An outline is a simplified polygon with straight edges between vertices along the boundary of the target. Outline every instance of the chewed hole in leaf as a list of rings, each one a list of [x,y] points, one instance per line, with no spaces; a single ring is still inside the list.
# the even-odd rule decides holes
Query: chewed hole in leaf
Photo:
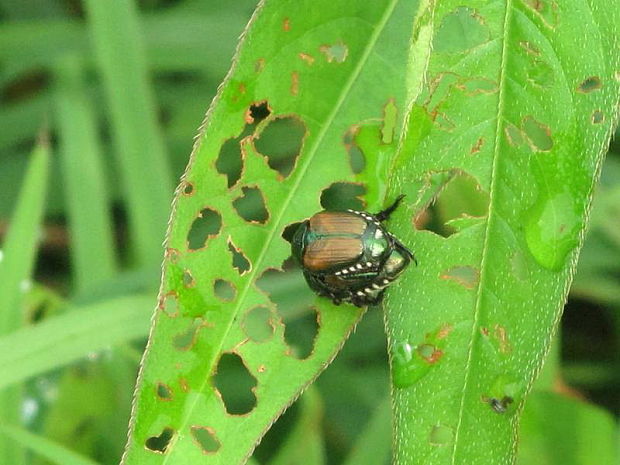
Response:
[[[171,388],[167,384],[160,382],[158,382],[156,386],[156,394],[158,399],[164,401],[171,401],[173,398],[173,392]]]
[[[259,223],[263,224],[269,219],[269,214],[265,206],[265,201],[261,191],[256,187],[242,187],[242,195],[233,201],[233,206],[239,215],[246,221],[253,223]]]
[[[551,137],[551,132],[549,127],[541,123],[530,116],[527,116],[523,118],[521,127],[524,135],[527,139],[532,149],[536,151],[550,151],[553,146],[553,141]]]
[[[232,264],[234,268],[238,271],[241,276],[248,272],[251,268],[251,264],[242,251],[234,245],[232,241],[229,238],[228,244],[228,248],[232,256]]]
[[[198,250],[205,247],[208,239],[215,237],[220,231],[222,224],[221,215],[216,211],[210,208],[206,208],[201,211],[193,222],[187,237],[188,248],[190,251],[194,250]]]
[[[192,438],[194,442],[201,450],[203,454],[212,454],[217,452],[220,448],[221,444],[216,435],[214,429],[209,427],[203,426],[191,426],[191,432]]]
[[[555,80],[553,68],[546,61],[539,59],[532,59],[529,64],[526,71],[528,81],[535,86],[542,88],[549,88],[554,84]]]
[[[226,280],[220,279],[216,279],[214,282],[214,293],[216,297],[223,301],[228,302],[233,301],[236,296],[236,289],[232,283]]]
[[[603,112],[599,110],[595,110],[592,114],[591,116],[591,120],[592,124],[600,124],[604,123],[605,119],[605,116]]]
[[[160,434],[156,436],[150,437],[145,441],[145,447],[149,450],[156,453],[163,454],[166,452],[174,436],[175,432],[171,427],[165,427]]]
[[[275,118],[268,122],[266,127],[261,131],[254,143],[257,151],[265,157],[270,168],[276,170],[282,178],[288,177],[294,169],[297,160],[302,148],[305,135],[307,131],[304,123],[296,116],[283,116]]]
[[[184,184],[182,191],[183,195],[186,196],[192,196],[194,193],[194,186],[192,182],[186,181]]]
[[[483,20],[475,10],[465,7],[459,7],[447,15],[443,18],[435,36],[433,48],[436,52],[455,53],[463,52],[488,41],[489,39],[489,31]]]
[[[284,270],[279,270],[270,268],[263,272],[256,282],[257,287],[265,293],[273,303],[277,306],[278,310],[287,309],[293,314],[301,314],[305,308],[311,305],[315,298],[315,294],[310,290],[305,281],[301,270],[292,258],[285,262]]]
[[[183,283],[184,287],[189,288],[194,287],[195,285],[195,281],[190,271],[188,270],[184,270],[183,275]]]
[[[322,191],[320,203],[325,210],[332,210],[334,211],[350,209],[357,210],[364,210],[364,204],[360,197],[366,193],[366,189],[362,184],[342,182],[337,182]]]
[[[459,88],[467,95],[471,96],[481,94],[490,94],[494,93],[498,91],[498,86],[496,82],[489,79],[483,78],[472,78],[470,79],[466,79],[461,81],[457,86]]]
[[[297,222],[289,224],[285,227],[282,233],[282,238],[288,242],[288,243],[292,243],[292,240],[295,233],[299,227],[302,223],[298,222]]]
[[[451,170],[429,173],[419,182],[420,188],[414,209],[413,224],[416,229],[430,231],[441,236],[446,237],[483,222],[488,212],[489,196],[481,187],[477,180],[470,175],[459,170]]]
[[[509,144],[513,146],[517,147],[521,145],[525,142],[522,131],[514,125],[508,124],[504,129],[505,136]]]
[[[239,138],[232,138],[225,141],[221,147],[219,154],[215,163],[216,170],[221,174],[227,175],[227,183],[229,188],[235,185],[239,180],[241,176],[243,167],[243,155]]]
[[[252,104],[247,111],[245,115],[245,119],[246,123],[256,125],[265,119],[270,115],[272,111],[269,106],[267,101],[260,101]]]
[[[219,359],[214,377],[214,384],[221,397],[227,412],[233,415],[241,415],[246,414],[252,411],[256,405],[256,398],[253,391],[257,383],[256,379],[252,376],[239,355],[232,353],[225,353]]]
[[[178,315],[178,301],[176,292],[172,291],[163,296],[161,300],[160,300],[158,308],[168,316],[173,318]]]
[[[303,277],[303,273],[292,258],[284,262],[283,271],[272,269],[266,270],[257,281],[256,285],[267,294],[271,301],[275,304],[285,326],[284,337],[285,341],[291,348],[291,353],[297,357],[304,358],[311,354],[318,329],[317,314],[315,309],[310,306],[316,297],[307,285]]]
[[[523,0],[523,3],[542,20],[545,25],[551,28],[555,28],[558,20],[558,6],[556,0]]]
[[[289,315],[289,312],[281,312],[285,325],[284,339],[288,346],[292,348],[291,353],[295,358],[304,359],[310,356],[313,350],[315,341],[319,331],[318,314],[313,307],[309,307],[300,315]]]
[[[599,77],[595,76],[592,76],[587,78],[578,85],[577,91],[581,93],[589,93],[598,90],[602,87],[602,83]]]
[[[185,351],[190,350],[195,344],[199,334],[200,329],[206,326],[206,322],[201,318],[195,318],[188,326],[186,329],[178,333],[173,336],[172,341],[174,348],[178,350]]]
[[[330,45],[323,45],[319,47],[319,51],[324,55],[328,63],[343,63],[346,59],[348,55],[348,46],[342,42],[338,42],[338,43]]]
[[[267,341],[272,336],[274,329],[271,319],[271,313],[268,307],[263,306],[259,306],[250,310],[246,315],[243,322],[243,329],[248,338],[257,343],[261,343]]]
[[[271,114],[271,109],[266,101],[254,102],[245,113],[244,118],[246,125],[240,134],[236,137],[228,139],[222,144],[219,154],[215,163],[216,170],[227,177],[227,184],[229,188],[233,187],[240,179],[243,173],[244,155],[243,145],[246,139],[252,135],[257,125]]]
[[[541,52],[537,46],[528,41],[520,41],[519,43],[520,47],[524,50],[526,54],[534,56],[540,56]]]
[[[360,125],[353,125],[345,134],[343,138],[343,143],[348,154],[351,167],[353,173],[358,174],[362,172],[366,165],[364,153],[357,143],[356,138],[357,133],[360,129]]]
[[[470,266],[456,266],[447,270],[440,274],[441,279],[453,281],[467,289],[474,289],[479,281],[479,270]]]

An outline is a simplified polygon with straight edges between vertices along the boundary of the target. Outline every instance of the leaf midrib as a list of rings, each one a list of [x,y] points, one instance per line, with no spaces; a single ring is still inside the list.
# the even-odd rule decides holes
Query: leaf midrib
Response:
[[[512,11],[512,0],[507,0],[502,33],[503,37],[502,52],[500,62],[500,73],[498,83],[498,95],[497,118],[491,176],[491,182],[489,193],[488,219],[484,232],[484,238],[480,268],[480,277],[474,310],[474,314],[464,378],[463,388],[461,392],[461,399],[455,431],[454,444],[451,456],[451,464],[455,465],[461,427],[465,406],[465,402],[471,371],[471,366],[482,304],[482,297],[484,286],[487,276],[487,259],[489,250],[490,230],[494,215],[495,196],[497,177],[497,168],[501,142],[504,106],[504,95],[505,89],[508,34]]]
[[[274,238],[276,229],[279,225],[308,168],[313,160],[324,137],[335,118],[368,59],[380,35],[393,12],[399,0],[391,0],[369,40],[357,65],[340,93],[339,97],[332,111],[328,116],[321,128],[313,144],[305,157],[305,161],[299,168],[298,174],[281,207],[277,217],[272,218],[272,226],[268,231],[267,238],[263,245],[258,256],[253,265],[240,294],[223,335],[208,361],[208,366],[212,368],[215,362],[216,357],[220,354],[223,343],[245,299],[258,270]],[[194,410],[195,405],[198,400],[197,395],[191,406],[186,410],[186,414],[179,425],[179,430],[184,429],[189,422],[189,417]],[[207,375],[199,388],[199,392],[203,392],[209,380]],[[165,465],[174,454],[170,453],[165,456],[162,464]]]

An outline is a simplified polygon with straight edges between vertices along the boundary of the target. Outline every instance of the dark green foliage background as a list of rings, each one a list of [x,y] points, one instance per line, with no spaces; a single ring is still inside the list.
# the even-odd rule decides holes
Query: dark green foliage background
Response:
[[[194,134],[228,69],[239,36],[256,5],[254,1],[144,0],[138,2],[139,30],[122,30],[124,22],[119,22],[120,35],[138,34],[144,44],[146,80],[140,81],[141,63],[116,62],[115,75],[102,75],[96,62],[106,58],[94,52],[84,4],[76,0],[0,0],[0,239],[4,241],[39,133],[48,134],[50,171],[44,207],[44,218],[34,270],[21,302],[26,317],[21,328],[0,325],[0,407],[19,399],[22,415],[0,410],[0,464],[118,464],[126,439],[126,428],[139,360],[146,341],[150,315],[156,297],[164,233],[173,188],[186,166]],[[620,409],[620,144],[613,140],[595,194],[591,222],[557,340],[523,418],[519,464],[606,464],[615,458],[612,439]],[[277,422],[254,453],[255,463],[378,464],[389,462],[391,439],[389,412],[389,378],[382,313],[375,308],[367,313],[332,365],[321,375],[314,387]],[[137,96],[111,95],[108,85],[135,73]],[[142,146],[134,161],[140,169],[126,168],[115,152]],[[294,300],[299,293],[299,282],[283,282],[278,298]],[[302,319],[295,327],[300,339],[313,331],[312,323]],[[114,127],[114,111],[128,115],[124,127]],[[368,192],[375,205],[384,193]],[[16,310],[0,305],[0,316]],[[123,175],[128,169],[137,174],[128,181]],[[114,145],[124,130],[125,145]],[[72,156],[81,158],[83,165],[72,164]],[[116,110],[109,99],[121,102]]]

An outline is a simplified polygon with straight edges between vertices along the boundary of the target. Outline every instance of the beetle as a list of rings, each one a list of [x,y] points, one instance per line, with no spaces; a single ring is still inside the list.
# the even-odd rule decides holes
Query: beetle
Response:
[[[396,210],[404,195],[400,195],[388,208],[375,214],[355,210],[318,212],[300,225],[295,232],[291,241],[292,253],[302,268],[304,276],[310,288],[318,294],[330,298],[336,306],[343,302],[349,302],[358,307],[377,304],[381,301],[385,288],[398,278],[412,261],[417,265],[414,254],[381,224]]]

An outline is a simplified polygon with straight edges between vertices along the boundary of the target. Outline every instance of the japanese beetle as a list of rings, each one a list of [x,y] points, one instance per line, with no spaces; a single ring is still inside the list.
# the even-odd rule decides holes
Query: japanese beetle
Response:
[[[292,253],[301,266],[308,285],[318,294],[330,298],[337,306],[342,302],[349,302],[359,307],[376,304],[381,300],[385,289],[402,273],[412,260],[417,264],[413,253],[386,229],[382,223],[389,218],[404,196],[400,195],[390,207],[376,214],[351,210],[343,211],[321,211],[299,225],[292,239]]]

